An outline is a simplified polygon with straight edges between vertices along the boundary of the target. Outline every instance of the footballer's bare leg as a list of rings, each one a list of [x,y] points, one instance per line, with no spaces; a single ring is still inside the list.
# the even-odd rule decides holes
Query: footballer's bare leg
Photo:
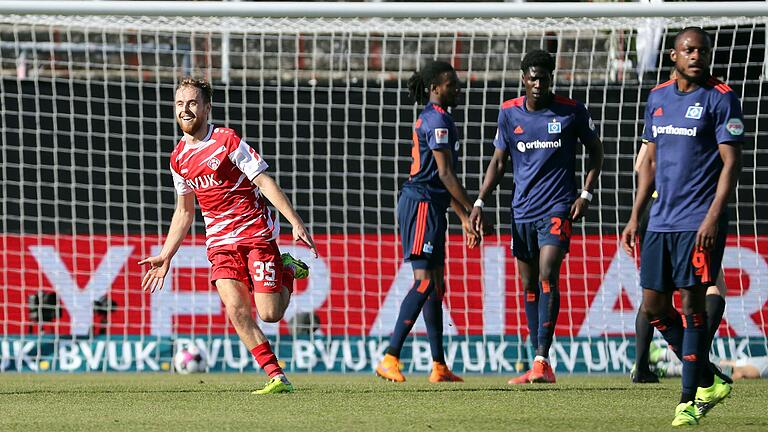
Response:
[[[216,286],[220,297],[225,306],[228,318],[235,328],[241,340],[249,350],[260,344],[268,340],[258,326],[252,315],[252,308],[248,292],[248,288],[240,281],[232,279],[217,279]]]
[[[241,340],[251,353],[259,365],[271,379],[263,388],[251,393],[259,395],[278,393],[288,393],[293,391],[293,386],[285,375],[267,339],[252,316],[252,309],[248,293],[248,289],[242,282],[231,279],[218,279],[215,284],[222,300],[225,305],[228,317],[233,324]]]
[[[283,287],[282,291],[278,293],[259,293],[255,292],[253,296],[259,318],[266,322],[275,323],[280,321],[283,317],[289,303],[290,297],[290,293],[286,293],[287,289]]]
[[[267,292],[253,292],[254,302],[256,306],[258,315],[263,321],[272,323],[279,322],[283,317],[286,310],[290,303],[295,278],[293,269],[283,269],[283,270],[278,282],[281,286],[281,290],[275,293]]]

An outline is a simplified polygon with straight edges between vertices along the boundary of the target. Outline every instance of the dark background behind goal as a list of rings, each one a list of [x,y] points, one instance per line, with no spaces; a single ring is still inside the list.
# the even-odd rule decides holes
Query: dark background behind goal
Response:
[[[97,234],[166,233],[176,201],[168,166],[168,156],[178,140],[172,104],[173,87],[92,81],[82,83],[21,80],[2,79],[2,165],[3,189],[0,232],[31,234]],[[232,126],[271,164],[271,171],[315,233],[393,232],[397,189],[407,177],[410,162],[411,130],[416,111],[400,82],[362,82],[355,84],[337,81],[316,84],[268,82],[261,86],[225,89],[217,85],[213,116],[217,123]],[[642,109],[651,84],[623,83],[592,83],[588,91],[561,85],[557,92],[587,103],[603,139],[606,154],[597,202],[584,225],[587,233],[617,234],[628,218],[634,189],[633,160],[642,126]],[[768,233],[768,190],[767,153],[768,108],[763,101],[768,85],[748,82],[743,88],[736,80],[732,85],[737,95],[742,94],[747,140],[744,146],[744,169],[738,186],[738,205],[730,205],[732,233],[737,222],[740,234]],[[518,82],[472,82],[455,114],[463,145],[460,174],[471,197],[475,196],[492,151],[492,143],[500,100],[518,96]],[[498,220],[507,230],[512,175],[508,175],[500,190]],[[203,234],[202,218],[197,215],[195,232]],[[458,228],[452,215],[452,230]]]

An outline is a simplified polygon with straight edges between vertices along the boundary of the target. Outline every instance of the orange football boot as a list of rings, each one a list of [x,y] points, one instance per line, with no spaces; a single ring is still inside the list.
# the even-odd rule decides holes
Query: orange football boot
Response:
[[[517,377],[513,378],[508,381],[508,384],[512,385],[521,384],[528,384],[531,382],[530,377],[533,371],[532,369],[524,373],[524,374]]]
[[[429,381],[433,383],[442,382],[463,382],[464,380],[460,377],[451,372],[451,371],[446,364],[437,362],[433,362],[433,368],[429,378]]]
[[[555,375],[550,365],[547,361],[542,360],[538,360],[534,362],[533,368],[531,374],[529,378],[531,383],[555,383],[556,381]]]
[[[375,371],[376,375],[386,380],[394,382],[405,382],[406,380],[400,370],[399,359],[390,354],[386,354],[385,356],[376,367]]]

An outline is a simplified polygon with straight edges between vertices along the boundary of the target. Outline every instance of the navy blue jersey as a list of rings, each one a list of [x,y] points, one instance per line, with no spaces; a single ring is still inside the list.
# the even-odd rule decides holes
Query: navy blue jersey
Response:
[[[697,231],[706,215],[715,196],[717,184],[723,165],[717,144],[729,143],[740,145],[744,135],[744,129],[740,102],[730,87],[711,77],[707,84],[691,92],[685,93],[679,91],[675,81],[671,80],[654,88],[649,95],[645,112],[643,140],[655,143],[656,165],[655,186],[659,196],[651,211],[648,230],[662,232]]]
[[[459,145],[458,132],[451,115],[441,107],[429,102],[419,116],[414,126],[413,134],[412,155],[413,159],[410,170],[410,176],[407,182],[403,185],[402,192],[417,200],[426,200],[445,203],[446,208],[450,203],[450,194],[445,187],[439,177],[439,173],[433,150],[438,149],[448,149],[451,153],[451,158],[454,170],[458,169],[458,155]]]
[[[520,97],[504,102],[498,118],[498,127],[494,144],[496,148],[508,151],[511,157],[514,176],[514,194],[512,202],[512,209],[515,222],[530,222],[558,213],[569,213],[571,206],[577,197],[575,177],[575,157],[579,140],[583,143],[591,143],[596,137],[595,126],[585,106],[575,100],[555,95],[549,107],[533,112],[526,108],[525,97]]]

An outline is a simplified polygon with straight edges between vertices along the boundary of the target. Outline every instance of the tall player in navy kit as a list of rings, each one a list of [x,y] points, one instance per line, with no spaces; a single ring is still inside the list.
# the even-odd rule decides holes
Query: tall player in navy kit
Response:
[[[602,144],[595,131],[595,127],[585,106],[577,101],[556,95],[550,91],[555,65],[553,57],[544,50],[533,50],[526,55],[521,63],[522,79],[526,95],[504,102],[498,119],[497,135],[494,141],[495,151],[486,172],[479,196],[473,207],[471,221],[477,230],[483,226],[482,208],[486,198],[496,187],[505,174],[507,158],[511,157],[514,175],[514,195],[512,205],[512,224],[513,250],[524,290],[524,304],[531,341],[536,353],[532,369],[521,376],[510,380],[510,385],[535,382],[554,383],[556,379],[548,359],[560,305],[559,280],[561,263],[569,249],[572,222],[581,218],[587,210],[601,169],[603,158]],[[576,192],[575,165],[579,141],[585,147],[589,157],[589,169],[580,195]]]
[[[402,187],[398,202],[398,222],[400,227],[405,261],[413,264],[414,284],[403,300],[387,353],[376,368],[376,375],[396,383],[406,381],[399,368],[399,358],[403,343],[422,309],[434,362],[429,381],[434,382],[463,381],[451,372],[445,362],[442,338],[443,332],[442,300],[444,295],[445,234],[447,229],[446,211],[449,204],[461,219],[468,247],[474,248],[481,238],[469,222],[470,201],[466,192],[457,177],[459,143],[458,132],[448,109],[456,106],[459,89],[458,77],[450,64],[439,61],[429,63],[409,79],[408,85],[411,97],[426,106],[415,123],[413,133],[412,162],[409,179]]]
[[[711,42],[708,34],[699,27],[688,27],[677,34],[670,56],[675,64],[676,78],[654,88],[649,95],[646,108],[643,140],[647,145],[645,160],[638,172],[638,188],[630,219],[622,234],[622,246],[631,256],[634,252],[640,214],[655,187],[660,195],[652,209],[646,235],[642,240],[640,282],[643,289],[643,308],[651,324],[660,331],[672,349],[683,362],[682,392],[672,426],[695,425],[715,405],[730,394],[731,387],[707,367],[710,338],[707,330],[706,287],[714,283],[720,271],[728,225],[726,213],[727,199],[734,190],[741,168],[741,144],[744,132],[740,103],[729,86],[710,76]],[[672,304],[672,292],[681,289],[682,317]]]

